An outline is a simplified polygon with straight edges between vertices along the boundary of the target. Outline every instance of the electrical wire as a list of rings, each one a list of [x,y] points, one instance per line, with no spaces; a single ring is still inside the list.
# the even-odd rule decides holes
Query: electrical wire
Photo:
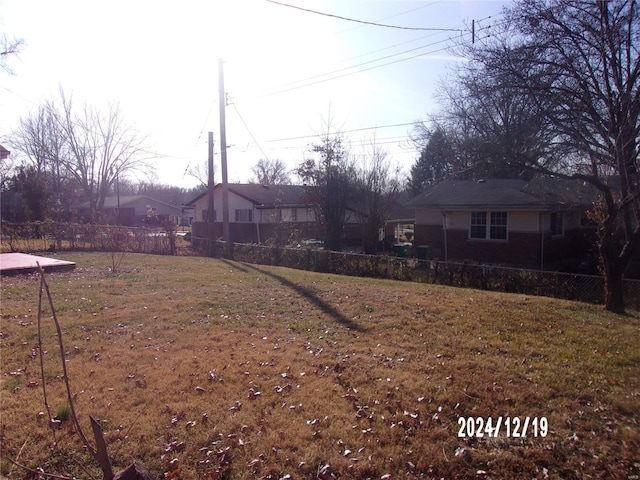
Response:
[[[322,79],[331,75],[374,63],[392,58],[450,41],[450,36],[448,38],[390,55],[329,72],[286,83],[272,88],[273,91],[254,97],[258,99],[265,98],[287,92],[352,75],[413,59],[425,55],[429,55],[443,51],[447,49],[447,46],[434,51],[422,53],[398,60],[343,74]],[[491,26],[475,29],[476,41],[481,41],[492,36],[488,34],[483,37],[479,37],[479,33],[492,27]],[[359,56],[364,56],[394,47],[385,47],[385,48]],[[488,16],[477,21],[478,22],[493,18]],[[410,41],[404,43],[412,43]],[[310,81],[317,79],[317,81]],[[303,84],[295,86],[300,83]]]
[[[445,39],[430,44],[424,45],[390,55],[347,67],[321,74],[281,85],[279,90],[269,93],[264,94],[257,98],[263,98],[312,85],[349,75],[349,74],[329,78],[325,80],[320,80],[310,83],[305,83],[296,87],[292,86],[299,83],[307,82],[354,69],[360,67],[406,54],[434,46],[448,41],[450,39]],[[360,72],[351,72],[355,74]],[[282,87],[291,87],[289,88],[281,88]],[[366,69],[361,71],[366,71]]]
[[[262,148],[251,131],[248,127],[242,116],[238,110],[234,102],[232,105],[242,123],[254,142],[257,147],[263,155],[265,160],[269,161],[269,159],[267,155]]]
[[[405,154],[416,149],[410,146],[404,147],[412,137],[408,135],[401,135],[377,138],[373,142],[376,146],[387,145],[394,145],[402,149],[402,152],[386,152],[390,155],[395,154]],[[337,135],[345,133],[349,133],[360,132],[370,130],[377,130],[381,128],[389,128],[402,126],[414,125],[419,122],[408,122],[399,124],[380,126],[367,127],[336,132],[332,132],[327,135]],[[298,143],[287,146],[271,147],[271,152],[288,152],[294,150],[305,150],[306,147]],[[278,139],[265,141],[264,143],[298,140],[317,138],[317,135],[306,135],[298,137],[292,137],[288,139]],[[264,150],[258,145],[257,145],[261,152],[266,156]],[[361,156],[364,154],[353,154]]]
[[[207,123],[210,117],[214,107],[217,104],[218,100],[217,98],[214,98],[205,119],[203,123],[199,134],[195,143],[192,148],[195,148],[199,143],[201,139],[205,129]],[[189,159],[185,168],[182,178],[184,179],[187,175],[190,167],[191,159]]]
[[[430,55],[448,50],[446,46],[442,48],[422,53],[397,60],[378,65],[376,65],[356,71],[334,76],[321,80],[311,82],[266,94],[257,98],[263,98],[284,93],[303,88],[338,79],[372,70],[410,60],[426,55]],[[372,63],[371,61],[366,63]]]
[[[295,9],[328,17],[361,24],[373,26],[404,30],[421,31],[461,31],[457,29],[434,28],[422,27],[412,27],[392,25],[366,21],[341,16],[322,12],[297,6],[273,0],[266,0],[267,2]]]
[[[347,133],[361,132],[362,131],[390,128],[414,125],[420,122],[409,122],[403,123],[378,126],[364,127],[360,128],[328,133],[329,136]],[[319,136],[316,134],[312,135],[308,135],[293,137],[284,138],[278,139],[274,139],[263,141],[263,143],[271,143],[305,139],[310,138],[316,138]]]
[[[376,22],[381,22],[388,19],[397,17],[405,15],[409,13],[429,7],[442,2],[444,0],[435,0],[430,3],[424,4],[412,9],[403,11],[398,13],[381,18],[374,20]],[[338,32],[335,34],[341,34],[356,30],[360,28],[366,27],[366,25],[358,25]]]

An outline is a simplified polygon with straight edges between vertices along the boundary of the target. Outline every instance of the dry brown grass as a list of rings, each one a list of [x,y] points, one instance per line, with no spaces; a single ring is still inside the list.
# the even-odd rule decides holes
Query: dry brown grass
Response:
[[[63,327],[70,379],[85,432],[90,433],[88,415],[100,418],[116,470],[139,458],[158,478],[304,478],[438,478],[629,478],[640,473],[640,315],[613,316],[599,307],[543,298],[337,276],[191,257],[126,256],[119,275],[109,275],[106,254],[64,254],[57,257],[78,262],[76,272],[47,275]],[[8,459],[58,475],[100,478],[99,467],[84,449],[69,420],[56,430],[57,447],[45,419],[36,344],[38,276],[2,278],[1,473],[10,478],[29,478]],[[544,438],[458,438],[458,417],[497,416],[548,417],[550,433]],[[48,397],[54,413],[66,405],[58,348],[48,308],[45,313],[45,366]]]

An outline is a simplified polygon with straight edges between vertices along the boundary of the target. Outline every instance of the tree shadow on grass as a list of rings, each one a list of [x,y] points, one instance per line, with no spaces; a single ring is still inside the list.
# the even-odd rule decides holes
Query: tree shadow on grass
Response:
[[[248,273],[248,270],[240,266],[240,264],[231,262],[231,261],[224,259],[218,259],[220,262],[225,264],[231,268],[232,268],[244,273]]]
[[[344,326],[352,330],[361,332],[366,330],[357,323],[348,318],[334,307],[319,297],[311,290],[305,287],[291,281],[286,278],[269,271],[261,269],[253,265],[244,263],[242,265],[247,268],[268,276],[276,280],[293,290],[304,298],[308,300],[322,310],[326,314]]]

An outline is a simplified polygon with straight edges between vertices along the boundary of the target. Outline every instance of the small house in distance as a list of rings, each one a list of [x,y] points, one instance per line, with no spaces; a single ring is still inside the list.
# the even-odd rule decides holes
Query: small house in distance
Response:
[[[0,145],[0,161],[3,160],[7,159],[10,156],[11,152],[4,147],[5,146]]]
[[[229,184],[228,190],[230,240],[237,243],[269,243],[281,245],[297,241],[322,238],[321,226],[316,217],[313,207],[307,200],[307,187],[298,185]],[[208,193],[204,192],[186,205],[193,208],[192,237],[194,241],[208,238]],[[213,214],[215,238],[222,238],[222,185],[216,185],[214,189],[214,210]],[[352,213],[347,220],[345,235],[348,240],[359,233],[355,227],[355,217]]]
[[[176,225],[180,224],[180,220],[182,215],[182,209],[177,207],[145,195],[136,195],[134,196],[111,196],[105,198],[104,206],[98,213],[102,221],[109,223],[128,226],[156,225],[168,219]],[[78,220],[87,219],[90,215],[90,211],[88,203],[75,206],[75,214]]]
[[[592,228],[586,220],[585,213],[595,198],[593,189],[579,182],[547,177],[537,177],[529,181],[520,179],[448,180],[435,185],[408,202],[406,206],[415,209],[415,245],[431,245],[435,257],[447,261],[469,261],[532,268],[552,268],[573,269],[586,258],[591,248],[584,231]]]

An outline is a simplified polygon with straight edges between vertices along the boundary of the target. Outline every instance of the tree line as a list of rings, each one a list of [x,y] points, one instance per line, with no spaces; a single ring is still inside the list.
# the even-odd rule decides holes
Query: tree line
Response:
[[[355,162],[345,138],[339,134],[321,134],[293,173],[307,185],[309,203],[316,206],[316,215],[325,226],[326,248],[338,249],[347,215],[359,215],[367,232],[364,248],[369,251],[384,218],[399,191],[405,187],[415,195],[445,178],[525,178],[537,175],[551,175],[591,185],[599,194],[588,215],[597,226],[595,242],[606,287],[606,309],[624,312],[622,281],[627,268],[640,249],[640,18],[638,0],[518,0],[504,8],[502,21],[486,36],[479,35],[473,43],[460,41],[450,52],[465,61],[458,62],[440,88],[441,108],[425,122],[418,122],[413,137],[420,152],[406,182],[401,182],[386,153],[372,142],[363,162]],[[118,106],[111,105],[105,114],[85,104],[78,108],[63,92],[57,102],[46,102],[33,115],[21,120],[12,140],[31,161],[18,169],[9,183],[3,174],[3,208],[7,190],[20,194],[30,215],[39,217],[67,212],[70,203],[81,198],[88,203],[95,217],[118,179],[146,170],[148,153],[145,137],[124,122]],[[255,166],[256,182],[284,182],[291,178],[280,163],[264,159]]]
[[[51,219],[61,221],[70,219],[72,205],[86,201],[89,208],[89,221],[96,221],[107,196],[112,193],[119,179],[138,174],[148,173],[150,156],[146,143],[146,137],[125,122],[118,104],[112,102],[104,112],[88,104],[78,105],[61,90],[59,100],[43,102],[34,112],[20,119],[9,140],[11,148],[24,154],[26,161],[14,168],[13,175],[4,170],[2,178],[3,219],[24,220],[29,221]]]
[[[411,170],[408,186],[414,196],[441,179],[524,178],[539,175],[551,175],[590,185],[599,194],[588,215],[597,226],[595,244],[605,282],[607,310],[624,312],[622,280],[631,260],[640,251],[640,14],[637,0],[518,0],[504,9],[504,19],[490,36],[456,46],[451,52],[467,60],[458,63],[440,89],[441,109],[414,132],[414,139],[420,147],[420,156]]]

